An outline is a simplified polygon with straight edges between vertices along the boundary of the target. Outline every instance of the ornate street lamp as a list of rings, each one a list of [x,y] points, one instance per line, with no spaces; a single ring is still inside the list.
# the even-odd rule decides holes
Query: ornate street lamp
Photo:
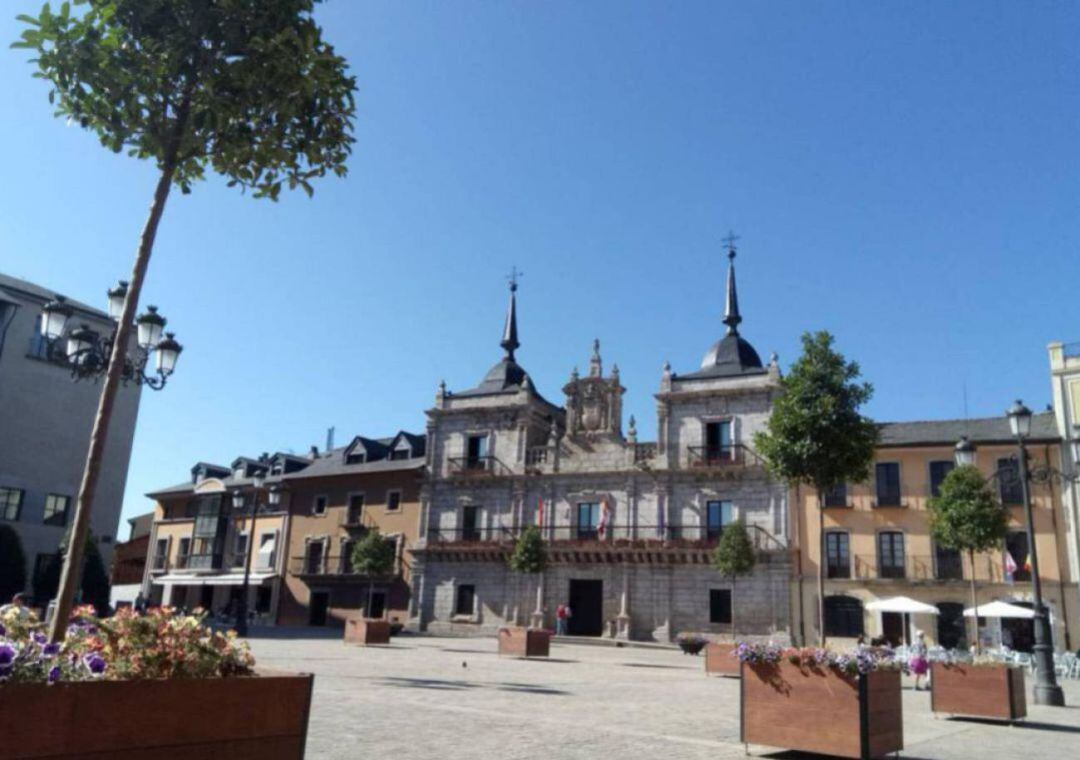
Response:
[[[957,466],[973,466],[975,463],[975,447],[970,441],[967,436],[962,436],[955,448],[955,458]]]
[[[47,354],[52,360],[69,362],[74,379],[99,378],[106,373],[116,334],[116,327],[107,335],[101,335],[86,324],[71,328],[72,309],[60,295],[43,306],[40,323],[40,331],[48,346]],[[133,383],[160,390],[174,371],[183,346],[176,341],[174,333],[162,333],[167,321],[154,306],[148,306],[146,312],[135,319],[137,347],[125,355],[121,379],[124,384]],[[127,282],[121,281],[118,286],[107,291],[109,316],[118,323],[121,317],[127,293]]]

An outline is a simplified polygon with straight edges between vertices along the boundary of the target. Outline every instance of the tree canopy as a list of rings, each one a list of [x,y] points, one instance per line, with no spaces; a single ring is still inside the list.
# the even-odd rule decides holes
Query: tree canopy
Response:
[[[0,604],[7,604],[15,594],[24,591],[26,584],[26,561],[19,534],[9,525],[0,525]]]
[[[1006,537],[1009,515],[977,468],[973,466],[961,466],[952,470],[942,482],[938,496],[929,500],[930,526],[934,540],[944,546],[955,550],[979,553],[999,547]]]
[[[344,176],[352,142],[355,79],[346,73],[347,64],[324,39],[312,16],[316,0],[76,0],[77,11],[66,1],[55,12],[47,2],[37,16],[19,15],[26,28],[14,46],[36,50],[37,76],[53,85],[49,95],[57,114],[94,132],[108,149],[155,161],[185,193],[210,168],[228,178],[228,185],[253,190],[256,197],[277,198],[283,185],[312,192],[310,180],[330,172]]]
[[[714,554],[712,563],[715,569],[722,575],[733,579],[739,576],[750,574],[756,563],[756,556],[753,545],[746,527],[741,519],[725,526]]]
[[[396,557],[396,548],[394,542],[382,536],[377,529],[371,529],[353,547],[351,557],[353,571],[360,574],[373,577],[389,575],[393,570]]]
[[[860,408],[872,398],[873,388],[869,383],[859,381],[861,373],[857,363],[848,361],[834,349],[834,338],[827,331],[802,335],[803,353],[781,381],[782,391],[776,400],[765,430],[755,434],[755,448],[765,459],[772,474],[790,483],[805,482],[822,494],[848,482],[860,482],[868,479],[878,436],[877,424],[861,414]]]
[[[546,553],[539,527],[533,525],[526,528],[516,541],[514,549],[508,561],[509,566],[513,571],[526,574],[535,574],[543,571],[546,564]]]

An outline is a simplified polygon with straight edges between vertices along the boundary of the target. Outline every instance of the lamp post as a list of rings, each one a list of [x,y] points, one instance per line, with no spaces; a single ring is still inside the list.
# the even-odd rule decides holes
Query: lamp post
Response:
[[[254,543],[256,518],[259,507],[259,492],[265,486],[265,475],[260,471],[253,475],[252,483],[253,487],[250,512],[251,520],[245,545],[244,562],[244,570],[241,591],[237,606],[235,630],[239,636],[248,636],[248,603],[250,583],[250,573],[252,554],[252,547]],[[242,489],[235,489],[232,495],[234,509],[239,511],[244,508],[246,500]],[[280,488],[275,484],[268,491],[268,504],[276,507],[280,501]]]
[[[1016,439],[1019,452],[1018,464],[1022,496],[1030,547],[1034,602],[1034,656],[1036,663],[1036,681],[1034,692],[1036,705],[1065,706],[1062,688],[1057,684],[1053,656],[1052,633],[1047,610],[1043,602],[1036,536],[1029,489],[1030,473],[1025,441],[1031,433],[1032,412],[1018,399],[1007,413],[1012,433]]]
[[[71,325],[75,309],[58,295],[42,307],[39,330],[45,342],[47,359],[70,364],[72,377],[77,380],[91,378],[104,380],[92,429],[75,507],[70,540],[64,559],[49,636],[53,643],[62,641],[65,636],[81,575],[94,498],[103,461],[112,413],[119,384],[133,383],[161,390],[174,370],[182,348],[171,333],[161,334],[167,321],[152,307],[137,318],[135,312],[146,264],[136,264],[132,287],[123,281],[107,292],[108,314],[113,323],[108,335],[100,335],[85,324]],[[130,336],[134,328],[137,345],[129,351]],[[153,356],[155,368],[148,373],[147,368]]]

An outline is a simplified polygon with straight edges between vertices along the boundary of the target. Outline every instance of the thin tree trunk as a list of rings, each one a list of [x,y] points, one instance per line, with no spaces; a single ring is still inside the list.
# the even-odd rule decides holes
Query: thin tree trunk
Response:
[[[732,639],[735,643],[737,630],[736,621],[736,597],[735,593],[736,587],[736,576],[732,575],[731,580],[732,587],[731,602]]]
[[[63,566],[53,619],[48,634],[52,642],[61,642],[65,636],[76,592],[79,586],[94,499],[106,444],[111,416],[124,367],[141,291],[152,253],[159,224],[169,195],[183,136],[186,132],[195,82],[191,79],[186,86],[177,113],[174,128],[161,163],[161,174],[156,186],[149,215],[145,224],[121,314],[119,318],[91,435],[86,461],[77,499],[71,537]]]
[[[818,635],[819,646],[824,647],[826,643],[825,622],[825,573],[826,547],[824,527],[824,492],[818,489],[818,506],[819,550],[817,586],[818,596]]]
[[[974,633],[973,637],[976,654],[981,654],[981,646],[979,638],[978,610],[976,588],[975,574],[976,570],[974,556],[974,552],[969,550],[969,559],[971,567],[970,578],[970,589],[973,613],[972,624]]]

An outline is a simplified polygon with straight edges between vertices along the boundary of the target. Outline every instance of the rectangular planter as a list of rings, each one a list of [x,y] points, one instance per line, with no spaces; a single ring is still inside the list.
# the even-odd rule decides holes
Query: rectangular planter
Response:
[[[705,666],[706,674],[737,678],[741,676],[741,663],[734,653],[737,645],[724,643],[708,643],[705,649]]]
[[[806,668],[785,661],[775,664],[742,664],[741,693],[741,742],[852,758],[878,758],[903,749],[901,682],[899,671],[883,670],[855,676],[844,675],[831,668]]]
[[[238,760],[295,760],[304,756],[313,681],[313,675],[261,671],[259,676],[229,678],[83,682],[77,683],[0,685],[0,714],[14,719],[5,721],[3,757],[16,758],[114,758],[125,760],[190,757]]]
[[[1026,716],[1026,700],[1023,669],[1004,665],[986,665],[950,664],[934,662],[931,666],[931,703],[933,712],[957,715],[1013,721]]]
[[[344,642],[348,644],[365,646],[389,644],[391,625],[387,620],[358,618],[346,620]]]
[[[549,657],[551,632],[546,630],[511,627],[498,630],[498,654],[519,657]]]

